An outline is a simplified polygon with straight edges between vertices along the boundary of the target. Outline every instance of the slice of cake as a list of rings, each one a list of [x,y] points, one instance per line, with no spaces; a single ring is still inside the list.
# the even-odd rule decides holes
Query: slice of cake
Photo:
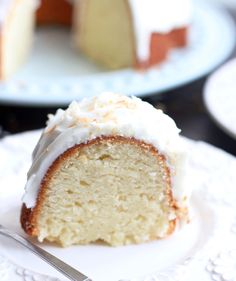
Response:
[[[179,222],[187,219],[187,205],[186,188],[183,183],[184,163],[185,156],[178,130],[173,120],[161,111],[135,97],[130,98],[125,96],[109,93],[104,93],[97,97],[86,99],[80,102],[73,102],[66,111],[58,109],[55,115],[50,115],[47,125],[33,153],[33,163],[28,175],[21,216],[21,223],[23,228],[29,235],[38,237],[41,242],[45,239],[56,242],[64,246],[68,246],[72,244],[85,244],[96,241],[101,240],[111,245],[121,245],[133,243],[140,243],[167,236],[175,230]]]
[[[186,46],[188,29],[191,23],[192,17],[192,0],[149,0],[145,1],[135,0],[75,0],[74,23],[74,34],[75,44],[88,56],[93,60],[98,63],[112,69],[128,67],[148,68],[165,60],[170,50],[175,47],[182,47]]]
[[[26,59],[30,49],[32,41],[32,37],[34,28],[35,16],[36,1],[30,0],[0,0],[0,80],[4,80],[8,78],[16,72],[16,71]]]

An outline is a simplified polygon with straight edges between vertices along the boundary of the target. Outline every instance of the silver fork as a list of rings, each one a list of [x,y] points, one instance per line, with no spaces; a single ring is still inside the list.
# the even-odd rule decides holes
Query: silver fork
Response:
[[[69,265],[65,263],[56,257],[47,252],[41,248],[35,245],[26,239],[10,230],[0,225],[0,234],[1,234],[14,240],[22,245],[27,248],[46,262],[55,268],[64,275],[71,280],[76,281],[92,281],[91,279],[75,269]]]

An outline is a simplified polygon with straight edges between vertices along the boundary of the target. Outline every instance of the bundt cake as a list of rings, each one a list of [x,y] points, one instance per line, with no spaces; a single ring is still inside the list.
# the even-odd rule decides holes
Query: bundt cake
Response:
[[[72,1],[66,0],[0,0],[0,79],[4,80],[11,76],[25,59],[29,50],[31,44],[34,27],[35,11],[38,8],[36,15],[37,23],[42,24],[55,24],[72,25],[72,29],[74,46],[79,48],[82,52],[95,62],[111,69],[128,67],[147,68],[164,60],[167,56],[169,50],[175,47],[184,47],[187,43],[187,32],[190,25],[192,14],[191,9],[191,0],[150,0],[146,1],[130,0],[76,0]]]
[[[130,98],[125,96],[109,93],[103,93],[97,97],[85,99],[80,102],[72,102],[67,110],[59,109],[55,115],[50,115],[48,122],[33,153],[33,163],[29,171],[21,214],[21,224],[27,234],[38,237],[39,241],[47,240],[56,242],[64,246],[75,244],[85,244],[101,240],[113,246],[146,242],[154,239],[163,238],[173,233],[179,223],[187,220],[188,212],[186,187],[183,183],[184,166],[185,154],[179,132],[173,120],[161,111],[135,97]]]
[[[191,22],[192,12],[191,0],[149,0],[145,1],[135,0],[81,0],[75,2],[75,29],[74,37],[77,46],[87,55],[95,61],[112,69],[128,67],[146,68],[161,62],[166,59],[169,50],[175,47],[184,47],[187,43],[187,32]]]

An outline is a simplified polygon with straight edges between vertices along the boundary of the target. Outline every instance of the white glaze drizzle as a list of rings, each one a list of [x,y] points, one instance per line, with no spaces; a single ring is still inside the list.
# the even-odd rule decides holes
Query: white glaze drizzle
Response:
[[[0,29],[3,24],[9,11],[10,11],[10,9],[14,2],[14,0],[1,0],[0,3]]]
[[[179,135],[179,130],[172,119],[166,115],[160,110],[155,109],[153,106],[135,97],[130,98],[125,96],[109,93],[103,93],[100,96],[84,100],[80,102],[72,102],[67,110],[58,109],[55,115],[50,115],[48,123],[33,153],[33,163],[28,173],[28,181],[26,185],[26,190],[23,201],[29,209],[35,206],[36,201],[41,182],[46,172],[56,158],[68,149],[76,144],[83,143],[101,136],[118,135],[126,137],[133,137],[151,144],[167,157],[167,159],[173,181],[173,194],[180,205],[185,193],[182,181],[183,171],[181,170],[185,155]]]
[[[190,24],[192,17],[192,0],[147,0],[143,1],[137,0],[129,0],[130,5],[133,18],[137,50],[137,57],[142,61],[146,61],[149,55],[150,37],[153,32],[163,33],[167,33],[177,28],[186,27]]]
[[[17,0],[0,0],[0,31],[6,19],[15,3],[13,3]],[[32,0],[33,4],[33,7],[36,11],[40,5],[41,1],[42,0]],[[20,2],[19,4],[21,4]]]

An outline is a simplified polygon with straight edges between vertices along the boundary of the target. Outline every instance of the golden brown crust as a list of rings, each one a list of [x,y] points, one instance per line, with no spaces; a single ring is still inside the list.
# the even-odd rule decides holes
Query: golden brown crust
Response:
[[[166,59],[168,54],[171,49],[178,47],[183,47],[187,45],[187,38],[188,28],[185,27],[181,28],[175,29],[168,33],[160,34],[162,33],[152,33],[150,43],[150,52],[149,59],[146,61],[142,62],[137,60],[138,61],[136,65],[137,68],[142,69],[146,69],[154,65],[158,64],[162,62]]]
[[[60,168],[61,163],[74,154],[76,150],[92,145],[101,143],[103,141],[110,142],[123,143],[127,143],[137,145],[146,151],[148,151],[153,154],[153,156],[158,158],[158,162],[162,164],[165,169],[166,176],[168,189],[165,191],[169,201],[169,205],[174,209],[177,210],[178,208],[176,203],[173,197],[171,189],[171,180],[170,171],[166,164],[166,160],[165,156],[159,153],[155,147],[140,140],[134,138],[130,138],[121,136],[101,136],[89,141],[85,143],[78,144],[67,150],[57,158],[49,168],[41,183],[40,188],[35,207],[33,208],[28,208],[23,204],[21,212],[21,217],[20,219],[22,227],[26,233],[32,236],[37,236],[38,234],[37,221],[41,211],[43,203],[45,199],[47,189],[50,181],[55,172]],[[168,235],[174,231],[176,224],[176,219],[170,221]]]
[[[171,220],[169,223],[169,227],[167,233],[167,235],[171,235],[174,231],[176,229],[177,219],[173,219],[175,220]]]
[[[41,4],[38,10],[37,11],[37,23],[42,24],[54,24],[71,25],[72,19],[72,5],[68,2],[70,1],[62,0],[41,0]]]
[[[36,217],[32,209],[28,208],[27,208],[25,204],[23,204],[21,210],[21,215],[20,220],[22,227],[25,231],[28,234],[32,236],[37,236],[37,233],[35,225],[36,225],[35,222],[34,223]]]

